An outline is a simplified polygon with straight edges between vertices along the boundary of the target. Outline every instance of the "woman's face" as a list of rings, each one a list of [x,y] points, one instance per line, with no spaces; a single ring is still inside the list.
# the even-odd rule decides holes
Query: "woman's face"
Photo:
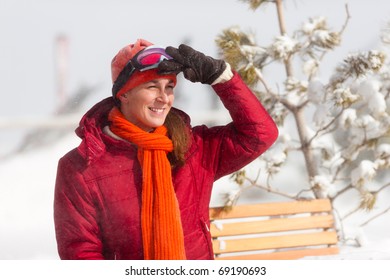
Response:
[[[157,127],[162,126],[167,115],[173,105],[174,97],[174,88],[175,84],[172,80],[164,78],[156,79],[146,83],[144,83],[132,89],[128,92],[119,97],[121,104],[121,110],[127,120],[128,120],[142,129],[146,131],[150,131]]]

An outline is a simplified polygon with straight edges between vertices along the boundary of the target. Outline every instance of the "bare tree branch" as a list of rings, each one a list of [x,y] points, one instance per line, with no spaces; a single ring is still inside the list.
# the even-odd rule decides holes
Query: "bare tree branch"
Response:
[[[344,109],[342,109],[336,116],[332,118],[330,122],[326,125],[320,128],[308,142],[310,144],[311,144],[313,140],[317,137],[318,137],[321,132],[325,131],[337,121],[344,111]]]
[[[279,191],[274,189],[269,186],[264,186],[249,178],[245,176],[245,179],[251,184],[248,186],[244,188],[247,189],[254,187],[264,190],[267,192],[275,194],[292,199],[297,199],[297,195],[293,195],[283,192]]]
[[[374,194],[378,194],[379,193],[388,187],[390,187],[390,182],[384,185],[376,191],[372,193]]]
[[[280,31],[281,35],[285,35],[287,34],[287,30],[285,22],[285,18],[283,9],[282,0],[275,0],[275,2],[277,9],[278,18]],[[291,63],[291,58],[289,57],[284,61],[286,70],[287,77],[292,77],[293,75],[293,71]]]
[[[350,184],[338,192],[332,197],[330,198],[332,202],[338,197],[344,193],[350,190],[354,189],[354,187]]]
[[[365,226],[374,220],[390,211],[390,205],[388,208],[377,214],[372,217],[360,225],[361,227]]]

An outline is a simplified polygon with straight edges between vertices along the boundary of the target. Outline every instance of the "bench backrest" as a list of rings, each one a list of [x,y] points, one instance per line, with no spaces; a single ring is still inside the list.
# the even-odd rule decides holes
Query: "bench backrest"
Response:
[[[210,229],[213,240],[213,248],[216,259],[297,259],[306,256],[312,256],[334,254],[338,254],[338,237],[335,229],[331,203],[328,199],[307,200],[243,205],[234,206],[228,213],[221,210],[224,208],[210,208],[211,225]]]

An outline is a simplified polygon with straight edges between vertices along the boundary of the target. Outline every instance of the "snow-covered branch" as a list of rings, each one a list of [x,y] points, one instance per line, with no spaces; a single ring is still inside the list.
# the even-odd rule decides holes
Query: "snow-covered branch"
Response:
[[[351,210],[340,219],[343,220],[361,209],[370,210],[374,208],[381,191],[389,187],[390,183],[384,183],[382,188],[373,191],[372,186],[377,185],[379,178],[383,180],[383,171],[390,170],[390,67],[385,50],[368,50],[349,53],[344,60],[337,63],[335,69],[329,77],[320,77],[322,67],[326,54],[336,50],[342,44],[342,39],[351,17],[348,5],[345,5],[346,17],[344,23],[338,31],[333,31],[325,17],[321,16],[307,19],[296,32],[288,32],[283,7],[281,0],[247,0],[253,10],[264,5],[275,6],[280,31],[267,45],[258,45],[254,36],[244,32],[237,27],[226,29],[218,37],[216,41],[224,58],[238,71],[245,81],[256,93],[278,125],[281,132],[277,143],[259,159],[265,167],[255,179],[241,173],[240,190],[232,196],[230,202],[234,202],[243,192],[250,188],[256,188],[292,199],[299,199],[302,193],[310,192],[309,196],[319,198],[328,197],[335,206],[336,199],[347,194],[354,198],[350,202]],[[301,190],[295,195],[291,191],[273,187],[274,183],[284,171],[292,168],[298,166]],[[267,68],[273,65],[285,68],[276,77],[268,76]],[[381,38],[390,48],[390,28],[386,28]],[[292,120],[296,125],[290,125]],[[258,181],[267,182],[263,184]]]

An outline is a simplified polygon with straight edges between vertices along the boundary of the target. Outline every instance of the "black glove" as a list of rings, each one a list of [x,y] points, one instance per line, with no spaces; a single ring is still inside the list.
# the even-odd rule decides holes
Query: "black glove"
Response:
[[[172,60],[165,60],[160,63],[159,68],[159,73],[162,74],[178,73],[183,71],[184,77],[192,82],[200,82],[204,84],[212,84],[223,72],[226,68],[226,63],[222,60],[215,59],[202,53],[197,51],[190,47],[184,44],[180,44],[179,48],[169,47],[166,48],[166,53],[172,57]]]

